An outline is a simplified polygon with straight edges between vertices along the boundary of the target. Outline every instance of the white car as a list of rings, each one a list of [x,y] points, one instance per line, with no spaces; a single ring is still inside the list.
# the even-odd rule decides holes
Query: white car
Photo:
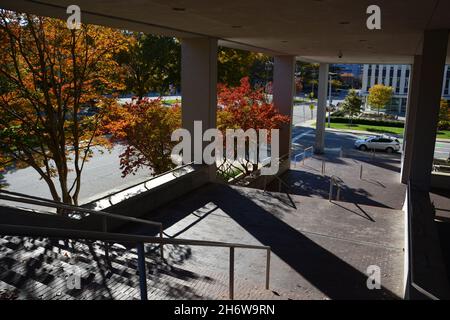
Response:
[[[392,137],[386,136],[376,136],[372,137],[369,137],[365,139],[360,139],[355,142],[355,147],[362,151],[371,150],[382,150],[391,153],[396,152],[400,150],[400,143],[398,139]]]

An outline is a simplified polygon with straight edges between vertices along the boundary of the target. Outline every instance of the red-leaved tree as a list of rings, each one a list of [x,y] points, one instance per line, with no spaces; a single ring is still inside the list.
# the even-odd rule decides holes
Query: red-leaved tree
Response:
[[[253,89],[247,76],[240,80],[240,86],[234,87],[230,87],[220,84],[218,86],[218,128],[224,132],[227,129],[253,129],[257,130],[262,129],[278,129],[283,124],[289,122],[289,117],[279,113],[274,104],[270,102],[264,92],[263,88]],[[252,171],[257,169],[259,163],[252,163],[250,156],[239,160],[240,166],[236,166],[225,159],[218,169],[220,174],[228,175],[226,172],[240,170],[246,174],[248,174]],[[269,132],[269,143],[271,137]]]

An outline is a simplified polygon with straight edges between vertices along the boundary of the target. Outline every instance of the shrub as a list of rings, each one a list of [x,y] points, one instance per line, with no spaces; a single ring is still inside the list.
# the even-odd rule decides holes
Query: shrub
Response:
[[[353,124],[371,125],[378,126],[394,127],[403,128],[405,124],[401,121],[391,121],[379,120],[367,119],[357,118],[353,120]],[[332,116],[331,118],[331,122],[336,123],[348,123],[349,119],[346,117],[340,117]]]
[[[449,121],[442,120],[438,122],[438,130],[450,130],[450,121]]]

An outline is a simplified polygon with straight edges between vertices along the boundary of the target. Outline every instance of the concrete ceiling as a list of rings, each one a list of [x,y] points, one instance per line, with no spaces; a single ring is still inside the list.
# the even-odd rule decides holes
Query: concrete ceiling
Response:
[[[116,0],[1,0],[0,7],[13,10],[67,19],[66,7],[71,4],[78,4],[82,11],[82,22],[93,23],[132,30],[181,37],[210,36],[218,38],[222,45],[273,54],[286,54],[295,55],[301,60],[336,63],[411,63],[414,54],[420,54],[423,31],[427,29],[450,29],[450,0],[278,0],[274,1],[254,0]],[[366,7],[375,3],[381,7],[381,30],[367,30],[366,25]],[[342,51],[342,58],[337,57]]]

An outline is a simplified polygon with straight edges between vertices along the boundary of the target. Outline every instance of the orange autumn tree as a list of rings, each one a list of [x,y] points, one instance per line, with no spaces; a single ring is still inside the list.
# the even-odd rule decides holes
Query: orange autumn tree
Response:
[[[104,107],[112,103],[112,100],[103,97],[123,88],[117,76],[119,67],[112,57],[119,51],[126,49],[127,39],[122,32],[99,26],[83,25],[77,30],[68,30],[66,21],[0,10],[0,75],[2,82],[2,89],[0,93],[0,153],[35,169],[47,184],[54,200],[70,204],[78,204],[83,167],[91,155],[93,145],[106,143],[99,129],[99,121]],[[84,113],[88,107],[94,111],[89,114]]]
[[[171,136],[172,132],[181,126],[181,110],[179,105],[167,106],[163,105],[162,100],[158,99],[151,100],[146,98],[122,105],[117,105],[110,107],[108,112],[103,119],[104,123],[103,127],[106,133],[112,134],[112,140],[116,142],[122,142],[126,144],[126,149],[120,156],[120,162],[123,177],[136,172],[140,168],[144,167],[150,169],[152,174],[159,174],[167,171],[171,169],[175,166],[171,160],[171,153],[172,149],[176,143],[171,141]]]
[[[243,77],[240,82],[240,86],[230,87],[220,84],[218,86],[218,128],[225,134],[225,129],[243,129],[245,132],[248,128],[257,130],[262,129],[278,129],[282,125],[289,122],[289,117],[279,113],[274,104],[270,102],[264,92],[263,88],[256,89],[252,88],[248,77]],[[227,177],[230,171],[241,171],[247,174],[257,169],[259,163],[252,163],[249,156],[239,160],[240,166],[236,166],[225,159],[218,169],[220,175]]]

